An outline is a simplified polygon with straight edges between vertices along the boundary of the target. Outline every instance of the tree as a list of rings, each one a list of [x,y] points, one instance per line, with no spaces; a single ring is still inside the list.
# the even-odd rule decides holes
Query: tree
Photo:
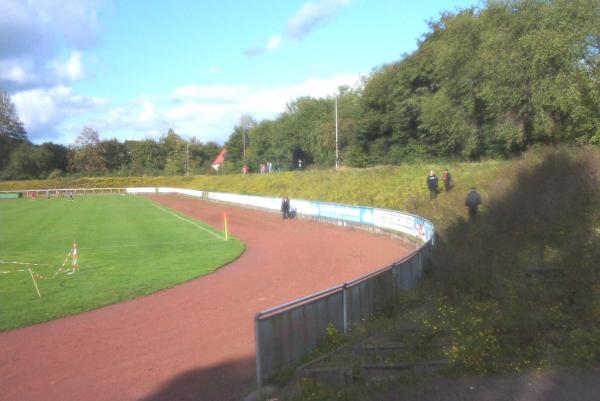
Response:
[[[381,67],[365,80],[361,100],[357,134],[350,146],[349,156],[358,164],[400,162],[422,152],[428,155],[457,155],[474,158],[484,155],[508,155],[520,152],[535,143],[600,142],[600,89],[598,83],[598,63],[600,52],[600,2],[583,0],[516,0],[512,1],[489,1],[486,7],[465,9],[453,14],[446,13],[430,24],[430,31],[424,37],[416,51],[397,62]]]
[[[61,174],[67,170],[68,164],[68,149],[64,146],[59,144],[55,144],[51,142],[47,142],[35,147],[32,150],[32,157],[38,168],[38,176],[35,178],[46,178],[52,172],[56,173],[57,172]]]
[[[6,136],[14,140],[22,142],[27,142],[27,135],[22,122],[17,115],[15,107],[11,100],[10,96],[4,91],[0,90],[0,135]]]
[[[150,139],[144,140],[133,140],[125,141],[124,145],[126,147],[129,159],[130,173],[134,175],[158,175],[164,170],[166,163],[166,153],[162,146],[155,141]]]
[[[165,175],[183,175],[186,171],[186,142],[178,135],[177,135],[173,129],[169,129],[167,135],[163,136],[160,141],[161,146],[166,155]]]
[[[92,176],[102,175],[109,171],[100,141],[98,132],[90,127],[84,127],[77,138],[73,147],[69,153],[69,164],[68,168],[70,172],[81,173]]]
[[[109,172],[115,172],[126,169],[130,162],[130,157],[126,145],[120,142],[116,139],[112,139],[110,140],[103,140],[98,145],[100,149],[104,164]]]
[[[189,168],[193,173],[198,174],[206,173],[208,171],[212,171],[212,162],[221,150],[221,146],[220,146],[214,142],[209,142],[204,144],[193,137],[189,142]]]
[[[32,152],[33,146],[26,142],[21,142],[10,154],[9,160],[6,168],[3,173],[3,177],[7,179],[19,180],[37,178],[39,174],[39,168],[34,159]]]
[[[0,171],[4,169],[8,165],[11,152],[17,148],[21,143],[29,143],[23,123],[18,116],[14,105],[11,100],[10,96],[5,92],[0,89]]]

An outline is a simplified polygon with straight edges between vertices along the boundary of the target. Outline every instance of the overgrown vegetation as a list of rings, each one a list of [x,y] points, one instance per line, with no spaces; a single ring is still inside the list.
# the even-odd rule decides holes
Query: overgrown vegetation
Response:
[[[530,155],[506,170],[506,176],[494,185],[494,196],[489,200],[486,214],[474,221],[459,220],[448,228],[437,243],[429,286],[439,295],[437,316],[438,325],[452,331],[455,344],[448,355],[455,365],[479,372],[493,371],[507,359],[516,366],[570,362],[585,363],[598,362],[600,357],[600,264],[600,224],[600,160],[598,152],[590,149],[553,150]]]
[[[547,148],[527,155],[510,165],[504,165],[502,171],[485,185],[485,212],[472,221],[466,219],[448,197],[437,202],[446,204],[446,224],[442,224],[430,269],[420,288],[400,299],[393,309],[356,328],[347,340],[350,344],[360,342],[368,344],[402,344],[412,346],[412,352],[390,354],[378,362],[388,364],[440,358],[435,346],[441,346],[441,354],[449,366],[440,372],[447,375],[516,373],[530,369],[544,369],[554,366],[597,366],[600,361],[600,250],[600,153],[594,148]],[[350,388],[331,387],[308,380],[286,389],[285,395],[297,400],[359,400],[376,391],[389,392],[394,385],[410,385],[427,379],[420,375],[408,374],[384,385],[357,382]],[[353,348],[329,360],[330,366],[355,366],[360,362]]]

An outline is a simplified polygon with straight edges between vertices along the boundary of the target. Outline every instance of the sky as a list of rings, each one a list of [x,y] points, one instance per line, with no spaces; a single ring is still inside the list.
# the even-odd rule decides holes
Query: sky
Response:
[[[290,101],[303,96],[322,97],[334,96],[339,86],[356,87],[361,79],[382,65],[397,61],[417,48],[419,39],[428,31],[427,21],[437,20],[441,12],[482,5],[479,0],[284,0],[3,0],[0,15],[0,89],[8,92],[32,143],[54,142],[70,146],[85,127],[95,128],[101,139],[159,139],[171,128],[183,138],[224,143],[245,114],[258,121],[276,118]]]

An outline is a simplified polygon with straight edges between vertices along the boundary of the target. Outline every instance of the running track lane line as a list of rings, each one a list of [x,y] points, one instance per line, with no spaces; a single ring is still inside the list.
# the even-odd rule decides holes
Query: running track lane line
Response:
[[[152,205],[166,213],[170,214],[179,219],[183,221],[193,225],[202,230],[221,240],[224,240],[224,238],[209,230],[195,222],[191,220],[185,218],[165,208],[158,206],[156,203],[152,202]]]

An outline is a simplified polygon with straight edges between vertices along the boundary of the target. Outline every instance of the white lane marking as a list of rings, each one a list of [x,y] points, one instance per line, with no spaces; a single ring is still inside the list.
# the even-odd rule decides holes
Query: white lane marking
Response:
[[[153,202],[152,201],[152,205],[153,205],[164,212],[170,214],[179,219],[195,226],[217,238],[223,240],[224,238],[218,235],[212,231],[206,228],[191,220],[184,218],[173,212],[169,210],[164,208]]]

